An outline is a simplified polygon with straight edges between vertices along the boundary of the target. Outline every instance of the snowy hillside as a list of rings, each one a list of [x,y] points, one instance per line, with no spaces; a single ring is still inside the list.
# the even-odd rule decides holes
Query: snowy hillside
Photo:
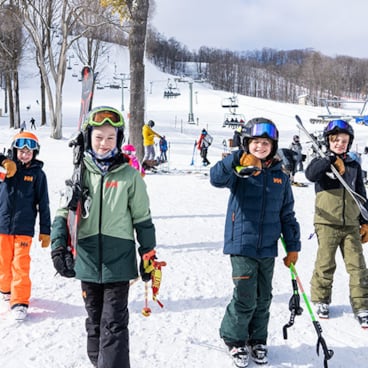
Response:
[[[144,286],[140,281],[132,285],[130,295],[130,344],[132,368],[225,368],[231,366],[231,361],[219,336],[218,331],[223,314],[232,294],[230,259],[222,254],[224,220],[229,191],[214,188],[209,183],[208,168],[202,168],[197,150],[191,164],[194,143],[203,127],[215,138],[207,156],[213,165],[224,152],[223,140],[232,137],[232,129],[222,127],[225,110],[220,102],[230,94],[213,90],[205,84],[194,84],[193,112],[195,119],[194,124],[188,124],[189,102],[189,83],[179,83],[181,94],[178,98],[164,99],[163,95],[169,77],[147,62],[146,116],[155,121],[156,131],[166,136],[170,144],[168,174],[147,174],[145,178],[150,196],[153,218],[156,228],[159,260],[167,261],[167,265],[163,270],[163,280],[159,298],[164,305],[163,309],[150,301],[151,317],[144,317],[141,313],[144,303]],[[91,368],[86,353],[85,312],[80,290],[80,282],[55,275],[50,256],[50,250],[40,248],[37,232],[33,245],[31,271],[33,286],[28,318],[24,323],[14,324],[3,311],[0,315],[0,368]],[[323,356],[317,357],[316,350],[317,336],[306,307],[302,301],[304,313],[296,318],[294,326],[288,330],[288,340],[283,339],[282,328],[290,319],[288,303],[292,293],[290,272],[282,263],[283,251],[280,243],[279,256],[276,263],[269,335],[269,368],[302,368],[323,367]],[[340,255],[338,253],[330,321],[320,321],[328,348],[335,350],[328,366],[333,368],[365,367],[368,355],[368,331],[362,330],[354,319],[349,303],[348,278]],[[49,127],[38,128],[36,132],[42,144],[39,158],[45,162],[44,168],[48,177],[52,216],[59,205],[59,193],[72,170],[71,150],[67,145],[79,112],[80,84],[70,73],[66,78],[64,97],[64,139],[57,141],[50,138]],[[295,114],[300,115],[310,130],[322,129],[308,123],[310,118],[325,112],[319,108],[275,102],[242,96],[238,96],[240,112],[248,119],[258,116],[268,117],[276,123],[280,131],[280,147],[288,147],[294,134],[299,134],[306,152],[309,144],[296,127]],[[304,188],[293,188],[296,202],[295,211],[302,230],[302,252],[296,266],[307,296],[317,247],[316,237],[308,238],[313,231],[314,187],[310,185]],[[22,120],[28,122],[32,115],[39,122],[40,115],[36,101],[39,95],[36,79],[23,79],[21,84]],[[121,106],[121,89],[96,89],[94,106],[103,105]],[[9,146],[15,131],[8,128],[8,117],[0,117],[0,148]],[[368,140],[368,127],[354,125],[356,136],[354,147],[362,151]],[[109,57],[116,62],[118,72],[125,73],[129,70],[126,51],[122,49]],[[126,88],[124,94],[126,111],[129,105],[129,94]],[[301,181],[306,181],[302,174],[298,174]],[[111,74],[115,67],[111,61]],[[26,105],[32,105],[28,112]]]

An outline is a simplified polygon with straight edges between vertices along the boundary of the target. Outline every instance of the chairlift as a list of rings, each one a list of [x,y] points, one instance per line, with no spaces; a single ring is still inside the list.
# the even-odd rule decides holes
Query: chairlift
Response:
[[[235,113],[231,112],[232,113],[226,113],[224,117],[223,127],[227,127],[234,128],[234,129],[240,126],[243,126],[245,123],[246,122],[244,114],[239,113]]]
[[[224,98],[222,101],[222,107],[225,108],[237,108],[239,107],[238,100],[236,96],[230,96],[232,97]]]
[[[110,89],[120,89],[121,87],[121,85],[120,84],[110,83],[109,86]]]
[[[327,123],[332,120],[339,119],[350,121],[354,119],[356,123],[361,124],[368,125],[367,121],[366,106],[367,108],[368,98],[363,101],[338,99],[336,96],[332,99],[325,99],[323,100],[325,107],[327,111],[327,114],[321,114],[316,118],[311,118],[309,123],[316,124],[322,123]],[[346,110],[352,109],[352,105],[353,106],[357,104],[362,105],[362,107],[358,109],[357,113],[346,113]],[[340,112],[341,109],[345,109],[345,113]],[[332,111],[332,108],[338,109],[336,111]]]
[[[167,87],[164,92],[164,98],[173,98],[177,97],[181,95],[180,91],[177,86],[175,80],[175,84],[173,85],[169,77]]]

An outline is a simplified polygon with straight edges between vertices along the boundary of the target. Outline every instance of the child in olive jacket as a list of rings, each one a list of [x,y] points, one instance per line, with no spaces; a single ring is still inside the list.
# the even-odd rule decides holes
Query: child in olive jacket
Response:
[[[236,151],[215,164],[210,171],[211,184],[217,187],[230,189],[230,196],[227,210],[225,228],[224,253],[230,255],[234,288],[233,297],[225,312],[220,329],[220,335],[229,349],[236,367],[244,367],[248,365],[249,354],[257,364],[267,364],[267,344],[268,326],[270,314],[269,310],[272,298],[272,282],[275,259],[278,254],[278,240],[282,234],[286,242],[287,256],[283,259],[286,266],[296,263],[301,246],[299,225],[294,214],[294,200],[289,177],[282,169],[282,162],[275,158],[278,144],[278,132],[273,122],[264,118],[254,118],[247,123],[244,129],[243,150]]]
[[[67,207],[59,209],[54,220],[52,231],[52,256],[55,268],[63,276],[73,276],[75,271],[76,278],[81,280],[82,294],[88,316],[86,322],[88,357],[94,366],[100,368],[130,368],[129,356],[128,303],[129,281],[138,277],[135,237],[140,245],[138,250],[141,257],[155,247],[156,243],[154,226],[152,222],[146,186],[139,172],[129,165],[128,159],[121,152],[124,130],[124,121],[120,111],[110,107],[99,107],[93,109],[87,117],[82,128],[85,147],[83,184],[91,199],[91,203],[88,218],[80,218],[74,270],[70,263],[68,251]],[[143,281],[148,281],[151,276],[140,267],[141,274]]]
[[[368,228],[367,221],[362,218],[358,207],[341,183],[331,172],[331,164],[333,164],[353,191],[365,197],[366,195],[361,168],[359,163],[347,154],[353,142],[354,132],[350,124],[343,120],[332,120],[324,130],[324,137],[327,149],[327,157],[319,157],[312,160],[308,166],[305,173],[308,180],[315,183],[315,190],[316,194],[315,205],[314,225],[318,240],[318,249],[311,281],[311,299],[316,305],[317,313],[320,318],[329,318],[329,306],[331,302],[333,279],[336,268],[335,256],[339,247],[349,276],[350,301],[354,314],[363,327],[368,327],[368,273],[361,244],[368,241]]]

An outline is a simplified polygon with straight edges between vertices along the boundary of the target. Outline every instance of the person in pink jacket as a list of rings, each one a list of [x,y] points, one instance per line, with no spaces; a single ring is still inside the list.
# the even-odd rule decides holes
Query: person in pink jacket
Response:
[[[143,167],[136,156],[136,149],[134,145],[130,144],[126,144],[122,146],[122,151],[129,159],[129,165],[131,166],[140,172],[142,177],[146,176],[145,175],[145,171]]]

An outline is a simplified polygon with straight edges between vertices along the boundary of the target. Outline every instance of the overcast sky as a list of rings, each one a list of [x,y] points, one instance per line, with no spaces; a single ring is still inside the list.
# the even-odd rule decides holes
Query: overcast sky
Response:
[[[280,50],[285,50],[311,48],[328,56],[345,55],[368,59],[368,0],[155,0],[156,8],[152,21],[155,29],[167,38],[172,37],[192,50],[198,50],[200,46],[205,46],[236,51],[260,49],[264,47]]]

